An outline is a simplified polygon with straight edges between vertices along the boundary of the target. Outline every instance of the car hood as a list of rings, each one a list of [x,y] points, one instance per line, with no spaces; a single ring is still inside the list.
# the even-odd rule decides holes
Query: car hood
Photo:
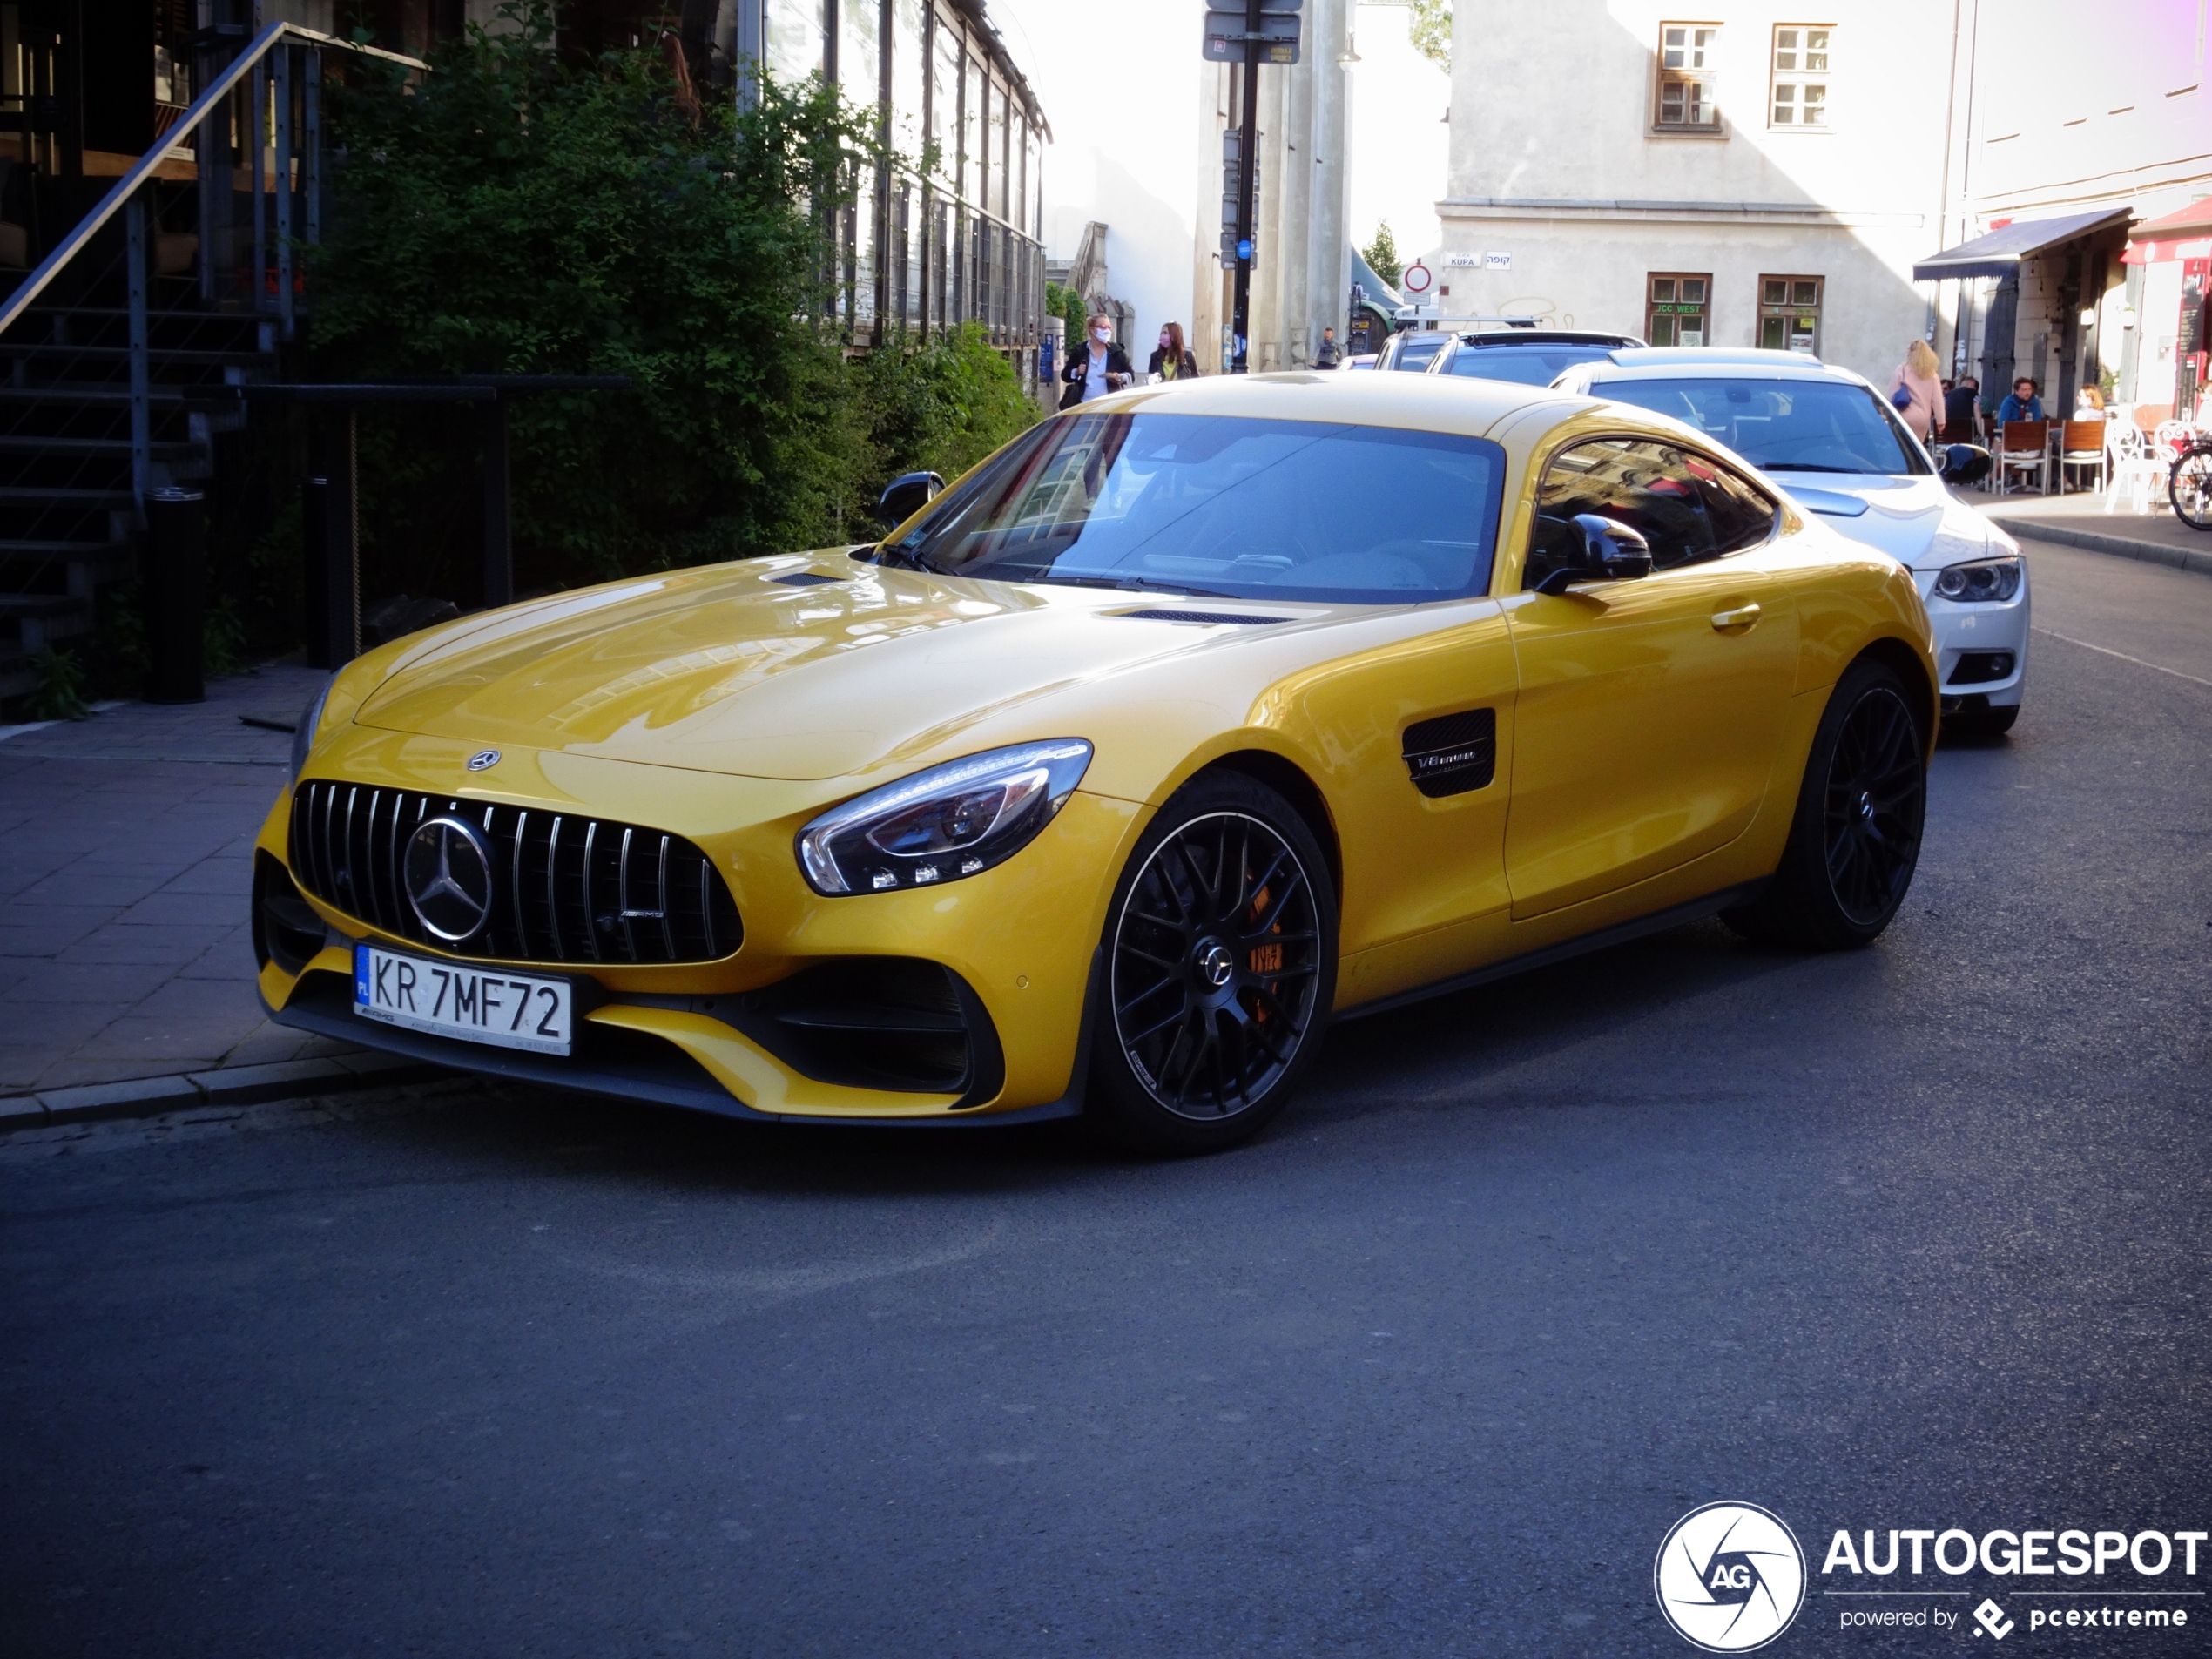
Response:
[[[2008,537],[2001,549],[1992,546],[1993,529],[1979,514],[1959,501],[1937,476],[1783,473],[1770,474],[1798,502],[1841,535],[1887,555],[1912,569],[1933,569],[2012,549]]]
[[[610,585],[530,604],[447,631],[402,662],[362,703],[354,721],[378,729],[769,779],[819,779],[849,775],[888,757],[922,752],[1008,705],[1149,659],[1229,644],[1261,630],[1191,627],[1124,617],[1163,602],[1139,594],[952,579],[854,563],[839,554],[762,559]],[[1258,610],[1288,617],[1326,613],[1326,606],[1266,604]],[[1206,601],[1171,601],[1177,610],[1203,612]]]

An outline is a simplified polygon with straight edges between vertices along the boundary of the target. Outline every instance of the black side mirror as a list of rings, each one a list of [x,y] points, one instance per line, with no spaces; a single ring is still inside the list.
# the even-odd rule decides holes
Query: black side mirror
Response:
[[[1539,583],[1536,591],[1554,596],[1562,594],[1575,583],[1598,580],[1635,580],[1650,576],[1654,562],[1648,541],[1640,532],[1616,520],[1593,514],[1581,514],[1570,521],[1579,542],[1574,561],[1552,571]]]
[[[894,528],[906,521],[944,489],[944,480],[933,471],[918,471],[901,475],[887,483],[878,502],[877,516],[886,529]]]
[[[1977,483],[1987,475],[1993,465],[1992,457],[1986,449],[1970,444],[1952,444],[1944,448],[1939,468],[1939,477],[1946,483],[1964,486]]]

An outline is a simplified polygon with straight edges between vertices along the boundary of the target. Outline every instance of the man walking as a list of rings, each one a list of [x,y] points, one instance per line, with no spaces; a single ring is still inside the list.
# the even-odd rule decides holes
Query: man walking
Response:
[[[1318,369],[1334,370],[1339,367],[1341,355],[1332,327],[1325,327],[1320,344],[1314,359],[1313,367]]]
[[[1084,350],[1070,347],[1068,362],[1061,376],[1066,387],[1059,406],[1062,411],[1122,389],[1132,382],[1135,374],[1126,353],[1113,342],[1112,318],[1103,313],[1092,314],[1088,320],[1088,340]]]

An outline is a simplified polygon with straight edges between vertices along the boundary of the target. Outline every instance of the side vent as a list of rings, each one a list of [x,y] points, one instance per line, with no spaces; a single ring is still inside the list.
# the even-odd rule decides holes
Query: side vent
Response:
[[[1486,787],[1494,780],[1495,763],[1495,709],[1485,708],[1424,720],[1406,728],[1402,752],[1413,785],[1426,798],[1443,798]]]
[[[772,584],[801,588],[836,584],[839,579],[812,572],[802,571],[769,579]]]
[[[1270,625],[1293,620],[1285,617],[1253,614],[1155,609],[1115,613],[1127,619],[1155,620],[1166,622],[1252,626]]]

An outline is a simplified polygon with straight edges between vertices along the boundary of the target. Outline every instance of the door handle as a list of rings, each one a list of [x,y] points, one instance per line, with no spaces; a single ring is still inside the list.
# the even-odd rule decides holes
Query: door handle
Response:
[[[1757,622],[1763,613],[1760,605],[1756,603],[1750,603],[1736,608],[1714,613],[1710,618],[1711,624],[1716,631],[1725,631],[1733,628],[1748,628]]]

